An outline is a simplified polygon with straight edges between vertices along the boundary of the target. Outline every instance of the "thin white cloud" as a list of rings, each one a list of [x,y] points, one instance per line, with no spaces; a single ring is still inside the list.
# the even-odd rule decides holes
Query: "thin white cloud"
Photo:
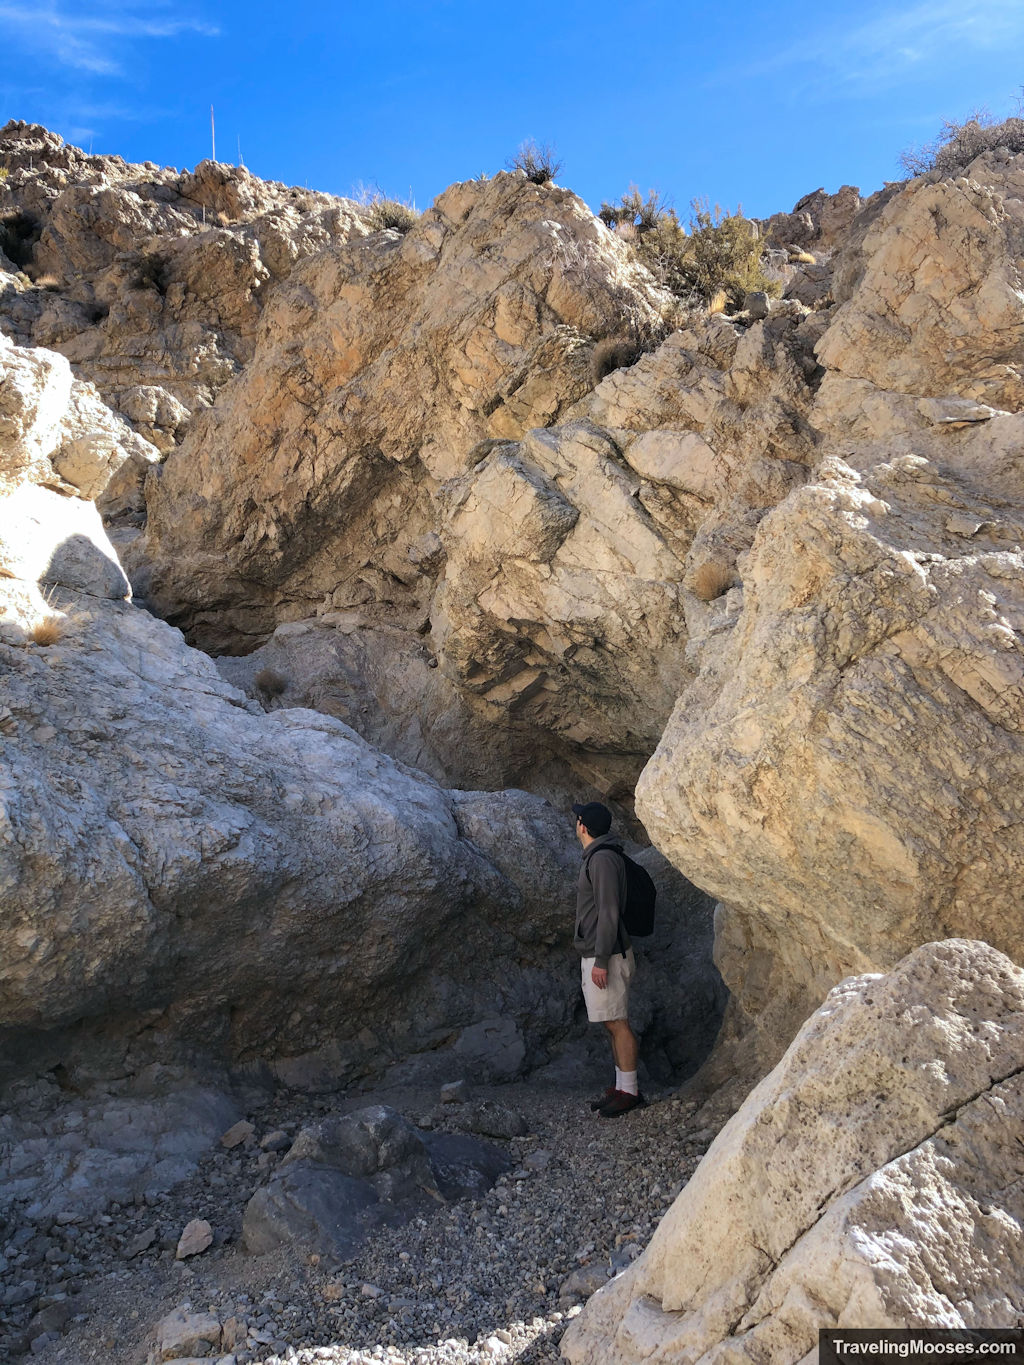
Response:
[[[791,71],[800,94],[821,91],[869,94],[886,88],[921,71],[932,71],[941,66],[953,66],[964,54],[998,50],[1024,39],[1024,4],[1019,0],[935,0],[929,3],[879,6],[859,23],[831,23],[771,53],[761,61],[727,73],[727,78]]]
[[[77,71],[114,78],[125,76],[133,47],[140,40],[164,39],[190,33],[206,36],[217,36],[217,27],[197,18],[161,16],[162,5],[131,0],[104,2],[97,0],[73,8],[60,0],[50,0],[38,7],[20,3],[0,3],[0,26],[4,27],[7,52],[19,51]]]

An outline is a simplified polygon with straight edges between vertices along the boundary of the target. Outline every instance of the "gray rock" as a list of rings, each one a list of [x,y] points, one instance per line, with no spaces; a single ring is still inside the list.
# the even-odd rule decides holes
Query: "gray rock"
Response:
[[[370,1228],[383,1222],[403,1221],[430,1199],[453,1199],[482,1194],[508,1166],[507,1158],[498,1150],[460,1135],[423,1133],[387,1106],[375,1106],[331,1119],[301,1131],[274,1176],[250,1200],[243,1217],[243,1249],[256,1256],[286,1242],[343,1257],[350,1256]]]
[[[264,1152],[279,1153],[286,1151],[291,1145],[292,1139],[284,1131],[277,1129],[266,1134],[260,1141],[260,1147]]]
[[[445,1084],[441,1086],[440,1099],[442,1104],[462,1103],[467,1097],[467,1086],[464,1079]]]
[[[486,1136],[507,1139],[526,1135],[529,1131],[529,1126],[522,1115],[508,1106],[492,1100],[485,1100],[470,1106],[457,1116],[458,1125],[467,1131]]]
[[[743,303],[743,310],[747,313],[751,320],[763,320],[768,316],[771,305],[771,301],[767,293],[763,291],[755,291],[746,294]]]

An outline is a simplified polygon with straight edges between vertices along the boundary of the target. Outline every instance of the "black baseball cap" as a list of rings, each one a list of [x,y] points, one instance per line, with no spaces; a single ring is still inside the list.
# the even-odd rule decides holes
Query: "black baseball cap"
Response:
[[[607,833],[612,825],[612,815],[608,808],[599,802],[589,802],[584,804],[576,803],[571,807],[573,811],[587,830],[592,836],[599,837]]]

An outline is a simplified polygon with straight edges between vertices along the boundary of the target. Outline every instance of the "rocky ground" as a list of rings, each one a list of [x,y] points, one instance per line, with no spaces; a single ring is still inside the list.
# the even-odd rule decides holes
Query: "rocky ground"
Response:
[[[291,1360],[461,1362],[513,1358],[524,1363],[556,1360],[561,1331],[592,1291],[639,1254],[713,1136],[688,1100],[652,1095],[647,1108],[611,1122],[590,1114],[587,1091],[521,1083],[472,1091],[464,1100],[441,1104],[437,1090],[315,1097],[284,1091],[245,1110],[254,1131],[235,1148],[212,1142],[191,1176],[163,1194],[148,1194],[73,1222],[21,1222],[10,1211],[0,1263],[0,1357],[16,1359],[23,1353],[45,1365],[144,1365],[147,1359],[198,1358],[234,1365],[266,1365]],[[476,1131],[508,1152],[513,1168],[484,1198],[437,1206],[403,1225],[378,1231],[346,1262],[287,1250],[256,1258],[246,1255],[239,1242],[245,1205],[299,1129],[327,1114],[380,1102],[388,1103],[425,1128]],[[211,1224],[213,1244],[200,1254],[178,1260],[179,1237],[193,1218]],[[59,1112],[40,1125],[40,1145],[62,1128]],[[179,1310],[158,1341],[158,1324]],[[503,1130],[526,1129],[520,1137],[495,1136]],[[484,1100],[491,1120],[478,1118]]]

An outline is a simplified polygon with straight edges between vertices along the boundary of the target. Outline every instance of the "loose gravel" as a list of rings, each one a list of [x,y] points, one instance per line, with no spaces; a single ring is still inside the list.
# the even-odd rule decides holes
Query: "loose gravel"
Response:
[[[45,1365],[144,1365],[152,1358],[155,1324],[173,1309],[214,1314],[223,1325],[222,1343],[209,1360],[228,1365],[280,1365],[284,1362],[467,1364],[505,1359],[527,1364],[556,1361],[563,1328],[594,1289],[640,1254],[657,1224],[689,1177],[715,1133],[700,1125],[694,1104],[668,1095],[613,1121],[591,1115],[587,1095],[525,1083],[471,1091],[467,1105],[488,1099],[525,1117],[528,1135],[493,1142],[507,1150],[514,1168],[484,1197],[422,1211],[406,1224],[377,1230],[352,1259],[342,1263],[288,1249],[258,1259],[245,1255],[238,1244],[245,1205],[300,1128],[330,1112],[386,1102],[423,1127],[463,1131],[466,1108],[420,1091],[317,1099],[285,1092],[247,1114],[254,1130],[237,1147],[213,1147],[194,1175],[151,1203],[113,1206],[85,1223],[9,1229],[0,1243],[0,1360],[27,1358]],[[174,1259],[179,1236],[194,1218],[209,1221],[214,1238],[209,1249],[184,1261]]]

